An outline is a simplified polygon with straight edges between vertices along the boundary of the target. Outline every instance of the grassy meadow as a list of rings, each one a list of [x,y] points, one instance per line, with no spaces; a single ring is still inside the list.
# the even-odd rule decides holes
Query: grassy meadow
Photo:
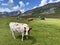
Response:
[[[45,19],[47,20],[41,20],[38,18],[33,18],[35,19],[31,22],[29,22],[25,19],[17,20],[17,18],[9,17],[5,17],[7,18],[0,18],[0,45],[60,45],[60,19],[48,18]],[[32,30],[30,32],[29,39],[25,39],[25,38],[24,36],[24,40],[22,43],[21,39],[21,35],[15,33],[15,35],[17,39],[15,41],[13,38],[11,34],[11,32],[9,28],[9,22],[17,22],[21,23],[19,22],[23,23],[27,23],[31,28],[32,26]]]

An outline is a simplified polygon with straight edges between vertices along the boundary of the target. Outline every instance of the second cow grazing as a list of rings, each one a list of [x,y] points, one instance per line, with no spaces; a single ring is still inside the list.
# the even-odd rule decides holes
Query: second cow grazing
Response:
[[[27,20],[29,21],[33,21],[33,18],[28,18]]]
[[[9,24],[10,29],[12,33],[13,38],[16,39],[15,34],[14,36],[14,32],[21,33],[22,35],[22,40],[23,42],[23,38],[25,34],[27,39],[28,39],[28,36],[29,32],[31,29],[27,24],[23,23],[11,22]]]

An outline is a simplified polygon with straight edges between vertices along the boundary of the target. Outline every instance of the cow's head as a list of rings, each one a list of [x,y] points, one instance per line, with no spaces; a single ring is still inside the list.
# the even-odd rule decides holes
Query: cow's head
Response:
[[[31,32],[29,31],[33,28],[30,27],[28,31],[29,34]]]
[[[28,27],[24,27],[24,32],[27,36],[30,32],[30,30],[33,28]]]

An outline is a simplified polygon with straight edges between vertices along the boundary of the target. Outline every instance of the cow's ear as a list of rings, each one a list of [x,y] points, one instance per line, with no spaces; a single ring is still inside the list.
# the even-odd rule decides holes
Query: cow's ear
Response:
[[[26,30],[26,27],[24,27],[24,30]]]
[[[33,29],[31,28],[30,26],[29,30]]]
[[[32,28],[30,26],[28,33],[29,33]]]

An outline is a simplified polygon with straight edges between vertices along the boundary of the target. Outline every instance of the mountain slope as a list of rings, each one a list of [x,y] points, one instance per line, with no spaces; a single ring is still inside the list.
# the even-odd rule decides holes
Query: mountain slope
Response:
[[[36,8],[25,12],[24,14],[29,15],[30,12],[32,17],[33,14],[34,16],[45,15],[46,17],[46,15],[50,15],[50,16],[54,14],[55,16],[56,14],[59,15],[60,13],[60,2],[56,3],[50,3],[41,7]],[[52,14],[52,12],[53,12],[53,13]],[[48,13],[49,14],[47,14],[47,13]]]

